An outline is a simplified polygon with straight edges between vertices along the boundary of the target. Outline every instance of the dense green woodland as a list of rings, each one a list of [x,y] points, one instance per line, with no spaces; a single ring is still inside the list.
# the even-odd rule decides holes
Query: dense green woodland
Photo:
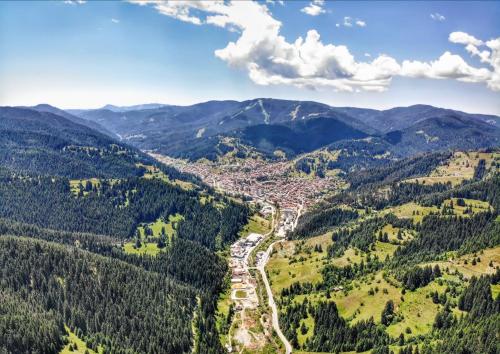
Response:
[[[248,212],[247,207],[226,200],[227,207],[217,208],[213,203],[202,205],[198,200],[198,194],[193,191],[186,191],[157,179],[129,178],[112,183],[103,180],[99,188],[82,197],[76,197],[70,193],[69,180],[62,178],[36,177],[20,178],[16,176],[3,174],[0,179],[0,217],[49,228],[77,232],[89,232],[123,238],[133,237],[139,223],[153,221],[160,217],[166,218],[177,213],[186,215],[185,221],[180,223],[178,232],[179,237],[196,241],[211,249],[219,248],[232,241],[240,227],[244,225]],[[216,239],[218,235],[221,241],[216,246]]]
[[[130,284],[130,294],[112,288],[109,298],[118,301],[117,310],[128,308],[125,314],[115,315],[120,320],[115,324],[134,319],[134,301],[140,301],[136,308],[146,314],[156,310],[154,305],[157,301],[166,302],[158,295],[170,289],[162,287],[147,277],[160,277],[166,286],[182,288],[182,283],[187,284],[186,292],[178,296],[189,303],[182,313],[161,315],[166,319],[171,317],[176,319],[164,323],[140,321],[146,327],[142,329],[132,322],[130,326],[136,329],[136,333],[151,333],[151,328],[168,334],[172,325],[171,337],[158,335],[157,342],[153,337],[146,343],[127,333],[122,334],[130,340],[124,343],[120,336],[113,335],[113,323],[106,324],[109,319],[101,319],[97,322],[89,322],[90,310],[77,307],[85,305],[85,299],[76,297],[74,305],[65,306],[61,292],[66,293],[65,288],[57,289],[42,285],[35,297],[50,297],[41,306],[43,310],[63,317],[55,318],[77,332],[91,346],[103,345],[107,350],[133,349],[137,352],[155,352],[155,348],[161,348],[170,353],[190,351],[194,334],[190,329],[196,304],[195,297],[199,297],[195,326],[198,337],[198,352],[221,352],[214,318],[215,304],[228,265],[211,251],[224,247],[236,238],[239,230],[246,222],[248,211],[246,207],[220,198],[213,203],[199,204],[197,192],[183,190],[158,180],[132,178],[113,183],[103,183],[84,197],[71,194],[68,180],[55,178],[22,178],[4,175],[0,184],[2,199],[9,201],[0,205],[4,219],[0,220],[0,234],[24,236],[65,244],[69,249],[58,246],[53,253],[56,262],[62,262],[67,253],[72,255],[80,249],[104,256],[110,270],[127,265],[141,272],[134,281],[113,274],[120,282]],[[139,222],[149,221],[179,213],[187,216],[178,224],[178,236],[171,241],[168,248],[157,257],[127,255],[120,248],[120,239],[130,238]],[[26,254],[26,262],[43,271],[43,284],[57,284],[57,278],[65,279],[66,275],[54,275],[51,270],[66,267],[58,264],[37,265],[38,259]],[[87,278],[79,277],[70,283],[83,297],[87,289],[79,289],[79,281],[85,281],[92,289],[100,287]],[[24,293],[19,284],[10,282],[2,283],[2,289]],[[52,293],[57,291],[63,305],[53,305]],[[89,303],[97,301],[105,305],[104,299],[94,294],[88,299]],[[142,298],[147,290],[151,291],[151,302],[147,305]],[[176,309],[182,302],[172,297],[171,302]],[[109,332],[101,333],[102,325],[109,327]],[[78,275],[79,271],[69,268],[68,272]],[[20,274],[11,268],[10,273],[15,276]],[[163,344],[160,340],[168,340],[170,347]],[[57,334],[61,336],[66,333],[62,328]],[[13,268],[16,263],[12,260],[7,261]],[[24,279],[29,279],[32,275],[25,275]],[[146,305],[152,309],[141,308]],[[202,345],[203,340],[210,342]],[[200,222],[204,216],[208,218]]]
[[[164,348],[165,352],[172,353],[188,352],[191,345],[191,321],[195,304],[194,291],[163,276],[117,260],[107,258],[73,248],[30,239],[4,237],[0,238],[0,266],[2,270],[1,287],[13,293],[24,302],[34,301],[40,308],[40,315],[48,316],[52,314],[53,320],[46,325],[48,334],[58,328],[60,337],[63,333],[62,322],[82,333],[88,344],[92,349],[103,343],[112,352],[158,352],[158,348]],[[2,316],[3,328],[11,321],[20,321],[16,311],[10,316]],[[35,337],[37,333],[28,333]]]
[[[227,268],[226,262],[213,251],[223,249],[236,238],[239,231],[246,223],[249,212],[247,207],[215,194],[194,177],[158,164],[148,156],[95,131],[52,114],[16,109],[1,109],[2,125],[0,132],[0,275],[0,353],[58,353],[66,343],[66,325],[92,349],[117,353],[223,353],[215,323],[216,302]],[[125,254],[121,245],[135,236],[138,225],[177,214],[184,216],[176,225],[176,235],[157,257]],[[159,179],[145,179],[143,164],[157,166],[170,180],[179,179],[195,183],[195,188],[188,191]],[[98,184],[85,183],[84,193],[71,191],[70,179],[98,178]],[[210,194],[209,202],[201,203],[199,190]]]

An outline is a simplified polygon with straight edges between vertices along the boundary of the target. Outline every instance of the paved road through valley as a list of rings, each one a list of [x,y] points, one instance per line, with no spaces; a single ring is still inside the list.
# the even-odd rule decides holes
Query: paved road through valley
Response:
[[[282,331],[279,324],[279,319],[277,306],[276,306],[272,292],[265,270],[265,267],[270,257],[270,255],[275,244],[285,241],[285,238],[274,242],[269,246],[262,258],[257,268],[261,274],[263,280],[265,285],[268,296],[269,301],[269,305],[272,311],[272,321],[273,327],[281,341],[282,341],[285,347],[286,354],[292,353],[293,348]],[[296,219],[293,225],[292,230],[296,227],[303,207],[301,205],[298,210],[297,214]]]

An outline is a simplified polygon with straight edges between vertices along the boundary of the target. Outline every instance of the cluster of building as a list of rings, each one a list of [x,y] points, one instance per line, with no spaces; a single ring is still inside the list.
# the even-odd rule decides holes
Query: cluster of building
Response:
[[[196,162],[192,163],[156,154],[150,154],[157,159],[166,164],[174,167],[181,171],[196,175],[206,183],[231,195],[242,196],[256,202],[270,202],[284,209],[293,209],[301,205],[307,207],[318,202],[327,191],[338,189],[340,182],[338,178],[327,176],[323,178],[301,175],[294,171],[293,163],[285,161],[275,162],[269,162],[253,159],[242,160],[238,163],[230,164],[222,164],[207,162]]]
[[[258,299],[256,295],[256,281],[251,275],[248,270],[248,258],[251,252],[263,238],[263,235],[252,233],[245,238],[243,238],[234,243],[230,248],[230,253],[231,283],[231,295],[232,299],[235,303],[236,310],[239,311],[245,308],[255,308],[258,304]],[[246,294],[243,296],[238,296],[238,294]]]
[[[254,233],[250,233],[246,238],[242,238],[230,246],[230,254],[233,259],[241,260],[242,262],[246,262],[246,258],[247,259],[250,252],[260,241],[263,237],[262,235]]]

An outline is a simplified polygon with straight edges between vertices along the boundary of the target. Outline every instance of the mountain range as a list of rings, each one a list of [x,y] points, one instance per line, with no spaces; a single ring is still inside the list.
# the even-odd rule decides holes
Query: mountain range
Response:
[[[70,114],[98,124],[124,141],[143,150],[154,150],[164,154],[191,159],[208,158],[213,160],[236,147],[227,145],[227,138],[257,150],[265,156],[272,158],[277,150],[281,150],[290,158],[340,141],[362,139],[368,137],[379,138],[388,144],[387,151],[396,156],[403,157],[419,152],[462,148],[466,149],[488,147],[498,145],[500,134],[500,117],[492,115],[473,114],[425,105],[418,105],[381,110],[346,107],[333,107],[319,102],[283,100],[260,98],[241,102],[235,101],[212,101],[186,106],[152,104],[126,107],[106,106],[100,109],[86,110],[68,110]]]
[[[44,159],[51,155],[46,148],[62,137],[68,138],[64,146],[79,145],[69,138],[69,132],[79,131],[74,136],[106,141],[106,145],[126,146],[128,150],[134,148],[192,160],[204,158],[215,160],[229,153],[240,158],[258,155],[268,159],[291,158],[320,149],[339,150],[348,150],[351,157],[379,155],[401,158],[424,152],[457,149],[474,149],[498,146],[500,141],[500,116],[473,114],[425,105],[418,105],[381,110],[346,107],[334,107],[311,101],[297,101],[260,98],[241,102],[235,101],[211,101],[188,106],[150,104],[122,107],[107,105],[99,109],[79,110],[64,110],[45,104],[29,107],[8,107],[0,108],[2,122],[1,133],[3,137],[1,143],[4,148],[3,160],[20,165],[29,166],[26,147],[38,140],[49,140],[50,144],[44,144]],[[23,158],[12,159],[13,148],[22,151]],[[14,131],[19,139],[16,143],[11,138]],[[19,132],[21,126],[29,131]]]

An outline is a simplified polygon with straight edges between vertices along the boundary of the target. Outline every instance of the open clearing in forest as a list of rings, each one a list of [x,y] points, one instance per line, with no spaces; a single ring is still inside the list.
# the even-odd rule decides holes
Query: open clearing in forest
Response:
[[[141,242],[141,247],[137,248],[135,248],[135,242],[129,242],[124,245],[124,252],[128,254],[143,255],[149,255],[154,256],[158,255],[161,251],[162,250],[158,247],[156,243],[150,242]]]
[[[136,243],[135,239],[132,240],[124,244],[124,250],[126,254],[147,255],[155,256],[167,248],[162,249],[158,247],[157,242],[161,236],[163,230],[169,242],[174,237],[176,232],[175,229],[174,224],[182,220],[183,216],[179,214],[169,215],[168,222],[166,222],[160,218],[155,221],[156,222],[140,225],[137,229],[141,242],[141,247],[137,248],[135,247]],[[150,229],[152,233],[152,235],[147,236],[145,231],[146,227]]]
[[[239,299],[243,299],[247,297],[247,293],[243,290],[237,290],[235,293],[235,297]]]
[[[263,235],[267,234],[270,230],[271,226],[271,220],[264,218],[258,214],[253,214],[249,219],[248,223],[244,227],[239,233],[239,236],[243,238],[247,236],[251,233],[255,233]]]
[[[472,215],[470,214],[464,213],[466,209],[471,209],[473,214],[475,213],[486,212],[490,207],[489,203],[483,201],[471,199],[461,198],[465,203],[465,206],[459,206],[457,203],[458,198],[452,198],[444,201],[441,209],[437,206],[423,206],[413,202],[406,203],[399,206],[384,209],[381,213],[381,215],[392,213],[399,218],[403,218],[412,219],[414,223],[421,222],[424,216],[431,214],[441,215],[439,214],[444,206],[449,207],[453,201],[453,209],[448,209],[455,215],[466,217]]]
[[[68,334],[67,339],[68,337],[68,344],[61,350],[59,354],[87,354],[85,353],[92,354],[99,354],[104,353],[104,349],[103,351],[100,347],[97,353],[93,350],[87,347],[86,343],[82,340],[73,332],[68,328],[70,327],[65,326],[65,330],[66,330]]]
[[[429,176],[410,179],[406,180],[406,182],[415,182],[428,184],[445,183],[450,183],[455,186],[461,183],[465,180],[469,180],[473,178],[475,169],[481,159],[485,160],[486,169],[490,168],[493,161],[498,161],[500,158],[500,153],[460,152],[455,152],[453,156],[442,165],[438,166],[435,170],[430,173]]]
[[[163,172],[155,166],[138,163],[136,166],[141,167],[145,169],[145,174],[144,172],[143,178],[150,179],[159,179],[165,182],[179,187],[185,190],[192,190],[196,187],[190,182],[184,181],[176,179],[172,180]]]
[[[271,257],[266,266],[266,271],[268,272],[270,284],[274,295],[279,296],[283,288],[287,288],[295,282],[307,282],[316,283],[322,280],[320,271],[323,266],[324,249],[323,253],[313,252],[309,255],[294,255],[295,245],[295,241],[286,241],[276,245]]]
[[[149,237],[160,237],[162,233],[162,228],[165,232],[166,235],[170,240],[176,233],[174,224],[177,223],[183,219],[182,215],[178,213],[174,215],[169,215],[167,223],[162,218],[158,218],[154,223],[141,224],[137,229],[140,234],[141,239],[146,237],[145,232],[146,225],[152,231],[152,235]]]
[[[450,269],[451,272],[458,271],[468,278],[474,276],[478,277],[485,274],[494,274],[496,270],[496,267],[500,267],[500,247],[494,247],[496,248],[491,248],[471,254],[467,254],[457,258],[450,254],[450,259],[446,261],[429,263],[432,265],[438,264],[441,269]]]

